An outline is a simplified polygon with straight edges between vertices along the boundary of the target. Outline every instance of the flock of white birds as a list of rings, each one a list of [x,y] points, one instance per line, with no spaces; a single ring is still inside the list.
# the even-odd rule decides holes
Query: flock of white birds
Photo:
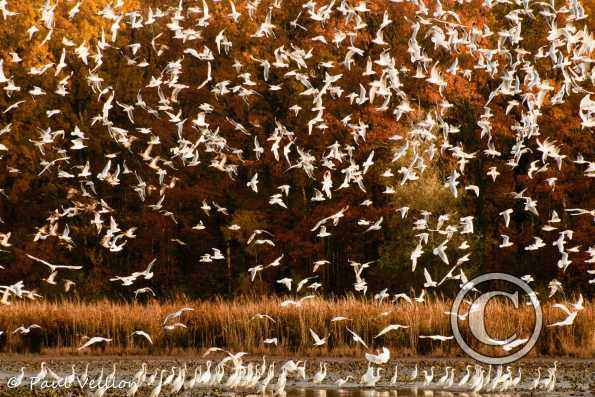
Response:
[[[268,363],[265,357],[259,362],[243,362],[241,357],[247,353],[233,353],[224,351],[226,357],[216,363],[208,359],[204,365],[196,365],[193,372],[186,364],[165,369],[150,370],[147,364],[143,362],[140,367],[132,376],[118,373],[116,363],[108,374],[101,368],[99,374],[91,373],[88,363],[83,371],[78,372],[74,364],[70,373],[59,375],[43,361],[39,372],[27,375],[23,366],[11,385],[16,387],[28,381],[36,387],[48,386],[54,384],[91,391],[91,395],[99,397],[103,395],[110,389],[126,389],[126,396],[133,396],[140,390],[148,392],[150,397],[156,397],[163,393],[168,395],[185,394],[194,390],[217,390],[264,394],[270,393],[274,396],[285,395],[287,386],[320,385],[327,379],[327,363],[321,362],[317,371],[312,375],[307,374],[307,361],[288,360],[279,364],[280,369],[275,371],[275,362]],[[419,371],[418,365],[400,372],[398,363],[389,378],[382,375],[383,368],[370,365],[360,379],[354,379],[351,375],[336,378],[333,383],[336,387],[343,388],[361,387],[366,388],[380,387],[384,389],[407,388],[417,394],[418,389],[424,390],[424,395],[432,396],[432,390],[447,390],[476,393],[481,391],[498,393],[516,390],[542,391],[551,392],[555,389],[558,363],[554,362],[542,376],[541,367],[537,369],[536,376],[531,379],[523,379],[522,368],[515,369],[508,367],[499,366],[495,369],[490,365],[487,369],[479,365],[467,365],[461,376],[457,376],[455,368],[447,365],[441,370],[442,374],[435,373],[433,365],[429,370]],[[388,362],[390,357],[386,357],[384,363]],[[230,373],[225,373],[228,366]],[[211,348],[206,354],[213,352]]]
[[[131,189],[145,208],[177,222],[174,210],[168,207],[168,191],[180,183],[179,169],[207,168],[220,173],[222,178],[236,179],[246,160],[259,161],[269,156],[289,173],[303,173],[313,189],[310,201],[328,206],[339,189],[365,191],[368,171],[385,166],[379,173],[386,182],[383,194],[392,195],[402,186],[425,177],[424,172],[437,156],[452,158],[457,165],[443,182],[454,199],[463,194],[480,195],[480,187],[465,182],[466,165],[477,160],[477,152],[467,152],[458,138],[462,132],[458,126],[445,121],[454,106],[444,92],[453,76],[473,80],[479,73],[495,83],[477,122],[486,157],[503,160],[485,174],[486,183],[498,183],[498,175],[537,153],[528,170],[529,183],[545,183],[554,191],[558,172],[569,162],[582,169],[582,178],[595,178],[595,164],[586,153],[567,153],[564,145],[540,133],[541,108],[564,103],[573,94],[581,97],[577,114],[583,134],[591,134],[595,123],[595,104],[590,91],[595,83],[595,40],[586,23],[590,18],[579,1],[485,0],[477,5],[486,13],[497,8],[507,11],[500,30],[494,31],[486,24],[465,22],[457,12],[470,4],[466,1],[389,0],[380,12],[372,13],[366,1],[303,2],[287,27],[276,23],[276,15],[285,11],[282,0],[264,1],[200,0],[130,11],[123,0],[108,2],[97,12],[107,25],[98,28],[96,43],[75,41],[65,30],[55,30],[56,13],[75,22],[85,1],[45,1],[40,6],[36,21],[12,50],[4,48],[0,63],[0,84],[7,106],[0,110],[0,153],[4,159],[10,154],[13,134],[24,134],[39,153],[38,176],[52,174],[72,186],[69,207],[57,207],[33,233],[33,241],[54,241],[68,248],[77,244],[68,222],[83,218],[96,228],[100,245],[111,253],[125,252],[127,243],[136,237],[137,226],[122,226],[109,198],[98,193],[106,188]],[[472,259],[466,237],[474,233],[474,217],[414,211],[402,205],[394,210],[404,219],[411,214],[417,243],[410,256],[412,273],[421,257],[431,255],[449,268],[438,281],[423,267],[424,283],[420,296],[380,291],[373,297],[380,301],[392,297],[416,304],[425,300],[426,292],[454,279],[463,285],[468,279],[463,267]],[[227,126],[212,123],[224,97],[238,97],[248,106],[253,98],[290,87],[300,91],[287,109],[288,117],[302,117],[305,123],[293,131],[280,119],[274,119],[274,128],[267,130],[256,122],[246,126],[226,115]],[[558,268],[565,271],[579,254],[588,256],[587,263],[595,263],[595,246],[583,247],[555,210],[546,215],[528,189],[511,193],[530,217],[548,217],[542,230],[548,237],[536,235],[524,251],[538,251],[557,232]],[[216,64],[233,57],[234,39],[231,29],[221,29],[211,41],[210,28],[219,17],[230,23],[256,27],[249,37],[271,51],[262,59],[251,56],[247,63],[258,66],[256,74],[238,59],[233,60],[234,79],[221,81]],[[379,161],[374,149],[363,153],[371,128],[354,110],[365,108],[404,123],[410,113],[422,115],[405,123],[410,126],[404,134],[393,134],[386,143],[392,150],[388,165]],[[60,100],[66,101],[75,82],[89,85],[100,113],[89,116],[88,131],[74,124],[69,131],[52,127],[61,116]],[[104,70],[104,60],[115,55],[126,60],[126,67],[141,72],[153,62],[165,65],[157,75],[150,75],[132,103],[124,100]],[[145,365],[137,377],[145,384],[157,384],[153,396],[168,383],[173,389],[222,383],[224,366],[221,362],[213,373],[199,371],[187,381],[184,367],[164,378],[165,371],[148,376]],[[336,116],[345,132],[345,143],[336,142],[317,154],[301,143],[334,127],[327,124],[327,105],[340,99],[348,101],[343,115]],[[296,296],[283,302],[282,306],[300,306],[323,286],[315,273],[330,262],[322,257],[313,264],[312,276],[298,281],[288,277],[276,281]],[[273,366],[245,366],[232,354],[234,367],[226,383],[230,386],[257,386],[264,390],[273,378]],[[38,46],[53,44],[61,49],[56,61],[29,67],[25,77],[12,74],[27,55],[27,43],[43,37]],[[475,390],[513,387],[521,379],[500,368],[494,377],[478,368],[461,383]],[[348,220],[353,206],[370,207],[374,202],[370,198],[341,208],[321,219],[312,219],[311,232],[321,240]],[[68,292],[75,282],[61,276],[83,269],[83,265],[56,265],[51,258],[28,254],[28,258],[49,268],[44,282]],[[25,103],[31,107],[42,97],[53,97],[35,129],[16,131],[10,121]],[[509,146],[494,140],[492,103],[505,100],[515,142]],[[408,65],[397,63],[384,36],[394,25],[409,25]],[[105,133],[122,151],[107,153],[99,166],[95,159],[80,161],[92,136]],[[138,284],[153,277],[154,260],[143,270],[127,275],[114,274],[109,280],[134,289],[134,295],[156,293],[150,288]],[[36,289],[20,281],[11,285],[0,285],[1,303],[7,305],[20,298],[42,299]],[[523,37],[527,21],[537,20],[547,24],[547,43],[533,52],[524,46],[530,39]],[[286,211],[296,190],[285,183],[264,198],[273,210]],[[415,83],[435,92],[441,100],[434,109],[420,109],[415,95],[407,91]],[[354,290],[365,295],[368,289],[365,272],[377,258],[348,262],[355,275]],[[275,251],[275,235],[265,229],[250,230],[246,245]],[[269,44],[282,29],[313,33],[308,38],[271,49]],[[548,326],[570,326],[583,306],[582,294],[574,305],[555,304],[568,316]],[[272,262],[256,264],[249,269],[251,281],[268,269],[282,267],[285,254],[279,251]],[[0,0],[1,24],[9,24],[24,16],[14,11],[16,1]],[[232,219],[226,204],[205,198],[201,208],[207,218],[213,212]],[[356,220],[364,237],[382,229],[384,218]],[[182,95],[200,91],[206,101],[191,112],[183,108]],[[151,33],[151,42],[130,42],[118,48],[118,37],[131,32]],[[166,143],[143,121],[150,117],[171,132],[173,139]],[[167,316],[163,324],[165,331],[187,326],[178,320],[189,307]],[[200,256],[200,263],[225,260],[224,247],[215,247]],[[563,207],[564,217],[595,217],[595,209]],[[283,391],[286,375],[303,369],[294,363],[284,365],[274,390]],[[7,251],[14,245],[9,224],[1,224],[0,246]],[[262,195],[257,172],[237,186]],[[369,86],[351,84],[345,75],[360,67]],[[190,81],[185,76],[198,62],[207,72],[202,81]],[[372,367],[361,379],[364,384],[372,385],[381,380],[379,370]],[[548,65],[560,79],[542,78],[536,63]],[[253,141],[250,151],[234,146],[234,134]],[[111,340],[99,335],[82,342],[81,349]],[[35,84],[49,76],[58,80],[50,91]],[[454,370],[447,368],[439,383],[454,385]],[[414,7],[410,16],[396,18],[392,13],[399,7]],[[500,222],[508,227],[514,209],[502,210]],[[549,284],[551,298],[564,287],[555,278]],[[340,61],[327,59],[319,53],[320,43]],[[192,229],[197,233],[209,233],[202,218]],[[314,345],[322,346],[327,340],[311,330]],[[514,245],[508,235],[502,235],[501,250]],[[384,361],[385,352],[367,357],[371,363]],[[391,324],[377,336],[408,326]],[[348,328],[355,342],[368,347],[361,337]],[[445,342],[452,336],[430,335],[422,336]],[[548,389],[555,381],[555,368],[544,384]],[[182,49],[175,55],[166,43],[175,42]],[[150,334],[138,329],[133,333],[152,342]],[[16,175],[21,171],[4,163],[7,174]],[[208,11],[213,6],[228,8],[226,13]],[[432,383],[433,369],[425,374],[425,384]],[[12,331],[26,334],[37,324]],[[322,370],[312,380],[318,384],[325,376]],[[154,174],[154,180],[142,180],[147,170]],[[232,222],[226,226],[232,232],[242,228]],[[133,166],[123,155],[139,159]],[[442,240],[432,248],[429,237]],[[454,235],[464,241],[453,247]],[[541,172],[552,176],[538,182]],[[534,279],[529,273],[522,278],[529,283]],[[427,55],[442,50],[440,58]],[[182,237],[172,240],[185,246]],[[583,277],[593,278],[594,269]],[[312,293],[299,297],[300,290]],[[277,343],[273,336],[266,343]]]

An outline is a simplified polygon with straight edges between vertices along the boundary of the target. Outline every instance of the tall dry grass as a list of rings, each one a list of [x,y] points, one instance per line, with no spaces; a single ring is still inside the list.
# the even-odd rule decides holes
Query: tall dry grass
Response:
[[[17,351],[27,338],[10,333],[19,326],[37,323],[43,328],[40,335],[43,351],[50,353],[75,353],[84,336],[102,336],[114,339],[107,346],[107,352],[122,354],[155,354],[188,351],[201,352],[212,345],[236,351],[246,351],[254,354],[347,356],[361,354],[363,347],[352,342],[346,326],[358,333],[369,343],[370,349],[387,346],[398,356],[426,355],[441,356],[458,356],[464,354],[453,340],[442,343],[419,338],[419,335],[451,335],[449,317],[444,312],[450,310],[450,301],[439,300],[413,305],[404,302],[397,304],[386,303],[380,304],[348,297],[333,300],[315,299],[304,302],[301,307],[281,307],[281,298],[265,298],[259,301],[244,299],[232,301],[179,301],[167,303],[118,303],[103,301],[93,303],[71,302],[52,303],[42,302],[22,302],[0,308],[0,328],[9,337],[5,340],[4,351]],[[587,302],[571,327],[544,327],[538,342],[530,355],[537,356],[544,355],[584,357],[595,357],[595,319],[592,304]],[[528,333],[533,327],[534,316],[530,307],[526,306],[518,310],[502,302],[494,302],[487,305],[486,327],[491,336],[504,338],[522,329]],[[195,311],[184,313],[180,319],[189,328],[170,331],[163,330],[163,320],[166,314],[177,310],[182,307],[192,307]],[[544,324],[564,319],[565,314],[558,309],[544,307]],[[313,347],[309,327],[322,336],[330,334],[328,343],[321,347]],[[374,340],[375,335],[388,324],[409,325],[408,329],[394,331]],[[153,337],[154,345],[147,345],[139,336],[132,339],[129,335],[135,330],[144,330]],[[252,319],[256,313],[268,314],[276,320]],[[264,345],[264,339],[278,337],[279,345]],[[349,317],[348,321],[330,322],[332,318],[339,315]],[[462,331],[467,337],[471,333],[462,321]],[[498,349],[492,348],[491,353],[497,353]],[[487,353],[491,350],[478,349]]]

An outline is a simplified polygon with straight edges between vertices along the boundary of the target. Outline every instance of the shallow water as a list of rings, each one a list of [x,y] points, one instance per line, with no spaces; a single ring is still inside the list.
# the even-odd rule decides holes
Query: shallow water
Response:
[[[447,397],[468,396],[473,393],[432,390],[422,390],[414,388],[402,388],[400,389],[383,390],[373,389],[375,390],[363,389],[295,389],[287,391],[287,397],[411,397],[415,396],[424,397]],[[520,397],[529,396],[529,393],[494,393],[489,396],[510,397]],[[473,395],[478,396],[483,394],[479,393]]]
[[[594,395],[589,392],[559,392],[551,393],[539,392],[535,393],[523,392],[489,393],[479,393],[436,390],[423,390],[412,388],[404,388],[402,389],[381,390],[347,389],[288,389],[282,397],[478,397],[482,396],[501,397],[558,397],[562,396],[589,397]],[[20,397],[34,393],[38,395],[49,395],[55,397],[79,395],[80,390],[53,390],[44,392],[38,389],[34,392],[25,387],[15,389],[0,388],[0,395],[8,397]],[[262,397],[262,394],[209,391],[201,389],[190,391],[182,391],[176,394],[177,396],[190,397],[206,396],[221,397]],[[122,396],[126,395],[126,389],[119,390],[115,389],[109,391],[107,395]],[[136,396],[148,396],[152,389],[145,389],[138,392]],[[165,387],[161,395],[167,396],[171,395]],[[272,393],[267,393],[265,397],[273,397]]]
[[[595,360],[559,360],[559,375],[555,393],[546,393],[541,391],[532,394],[527,391],[538,367],[547,368],[552,365],[552,359],[524,360],[516,365],[523,367],[523,379],[516,391],[503,393],[473,393],[459,389],[440,390],[434,383],[429,389],[421,387],[421,378],[415,383],[405,381],[412,368],[418,364],[420,369],[435,365],[437,369],[438,376],[442,375],[443,367],[448,365],[457,367],[457,379],[462,376],[464,368],[469,362],[463,359],[429,359],[417,358],[397,360],[386,366],[387,372],[375,389],[366,389],[357,384],[349,383],[339,389],[335,383],[337,379],[344,378],[349,375],[359,377],[366,369],[366,361],[350,359],[308,358],[308,378],[311,379],[318,366],[318,361],[323,361],[328,364],[329,374],[322,384],[318,385],[303,382],[295,376],[288,378],[285,397],[418,397],[498,396],[505,397],[548,396],[569,396],[580,397],[595,396]],[[102,367],[106,376],[117,365],[117,379],[130,381],[134,373],[139,369],[142,362],[147,362],[150,373],[158,369],[169,369],[174,366],[188,365],[188,378],[195,368],[205,364],[204,358],[193,356],[162,357],[156,356],[34,356],[0,355],[0,396],[18,397],[32,395],[27,382],[17,389],[7,389],[7,383],[9,378],[18,374],[21,367],[25,367],[26,378],[38,373],[42,360],[61,376],[71,374],[73,364],[80,375],[88,362],[90,376],[97,377]],[[204,387],[176,394],[182,396],[246,397],[255,395],[253,390],[231,391],[219,388],[210,388]],[[39,395],[63,396],[82,395],[79,390],[54,389],[51,393],[35,393]],[[391,367],[398,362],[401,375],[399,385],[393,386],[389,385]],[[113,389],[108,391],[107,396],[126,395],[126,389]],[[151,388],[145,386],[135,395],[144,397],[149,395]],[[288,358],[277,357],[268,360],[276,362],[277,367]],[[247,357],[245,361],[258,362],[263,358]],[[169,387],[165,387],[161,395],[169,396]],[[274,386],[276,378],[269,385]]]
[[[593,393],[587,392],[574,392],[570,391],[549,393],[545,392],[538,392],[534,393],[526,392],[476,393],[461,391],[429,390],[412,387],[407,387],[395,389],[383,389],[382,387],[375,389],[357,389],[353,388],[323,389],[297,388],[291,389],[286,391],[286,397],[456,397],[477,396],[508,397],[519,397],[538,396],[542,397],[555,396],[593,396]]]
[[[218,389],[199,388],[189,391],[181,391],[175,395],[186,397],[202,396],[225,397],[478,397],[482,396],[501,397],[558,397],[562,396],[585,397],[592,397],[593,393],[585,391],[574,392],[570,390],[550,393],[544,392],[511,392],[477,393],[462,391],[455,391],[422,389],[414,387],[408,387],[385,389],[381,387],[374,389],[363,389],[354,387],[340,388],[328,386],[327,388],[293,387],[288,388],[283,395],[274,395],[268,391],[266,395],[243,392],[222,391]],[[93,395],[92,391],[97,389],[87,389],[86,393],[77,388],[66,388],[44,389],[37,388],[31,389],[25,381],[23,386],[16,388],[7,388],[4,383],[0,388],[0,395],[8,397],[19,397],[33,394],[41,396],[47,395],[54,397],[84,395]],[[108,389],[108,395],[125,396],[128,388],[116,388]],[[137,396],[148,396],[153,388],[144,387],[138,391]],[[161,395],[170,396],[169,387],[163,387]]]

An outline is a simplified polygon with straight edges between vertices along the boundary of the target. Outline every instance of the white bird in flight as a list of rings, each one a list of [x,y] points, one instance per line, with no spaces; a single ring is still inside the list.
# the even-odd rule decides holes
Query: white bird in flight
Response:
[[[93,337],[88,339],[85,343],[78,348],[78,350],[82,350],[91,346],[97,343],[107,343],[112,341],[112,339],[111,338],[99,337]]]

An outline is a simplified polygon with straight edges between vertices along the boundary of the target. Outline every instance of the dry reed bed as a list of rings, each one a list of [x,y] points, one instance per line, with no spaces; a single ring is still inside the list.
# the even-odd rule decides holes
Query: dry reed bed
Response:
[[[336,356],[347,356],[361,354],[363,348],[352,341],[346,326],[358,333],[368,342],[371,349],[387,346],[397,355],[459,356],[463,354],[454,341],[437,342],[419,338],[419,335],[451,335],[449,317],[444,312],[450,310],[450,302],[441,300],[412,305],[404,302],[397,304],[385,303],[381,304],[348,297],[331,300],[316,299],[304,302],[301,307],[280,307],[281,299],[268,298],[258,301],[243,300],[229,301],[182,301],[166,303],[151,302],[145,305],[136,303],[118,303],[103,301],[91,303],[73,302],[50,303],[44,302],[22,302],[0,308],[0,328],[7,336],[3,350],[13,352],[23,347],[25,337],[9,334],[19,326],[37,323],[42,327],[41,342],[44,352],[75,353],[84,336],[105,336],[113,339],[106,350],[113,353],[170,353],[183,350],[202,352],[206,347],[217,346],[236,351],[282,355],[290,354]],[[595,319],[592,304],[587,302],[571,327],[544,327],[538,343],[530,354],[534,356],[558,356],[595,357]],[[516,311],[510,305],[496,302],[488,305],[486,312],[486,327],[491,336],[504,338],[518,331],[519,326],[528,333],[533,328],[534,317],[531,307],[524,306]],[[163,330],[163,320],[166,314],[177,310],[183,307],[193,307],[194,311],[184,313],[180,320],[189,327],[168,331]],[[543,308],[545,325],[563,319],[566,315],[558,309],[552,309],[549,305]],[[313,347],[308,328],[312,328],[321,336],[331,334],[326,346]],[[408,329],[393,331],[379,338],[372,338],[388,324],[409,325]],[[131,339],[130,334],[135,330],[144,330],[152,336],[155,345],[149,346],[139,337]],[[252,319],[256,313],[265,313],[277,320]],[[263,339],[277,337],[279,345],[264,345]],[[341,315],[352,320],[331,323],[331,318]],[[462,333],[469,335],[466,322],[462,322]],[[497,353],[497,349],[479,351]]]

